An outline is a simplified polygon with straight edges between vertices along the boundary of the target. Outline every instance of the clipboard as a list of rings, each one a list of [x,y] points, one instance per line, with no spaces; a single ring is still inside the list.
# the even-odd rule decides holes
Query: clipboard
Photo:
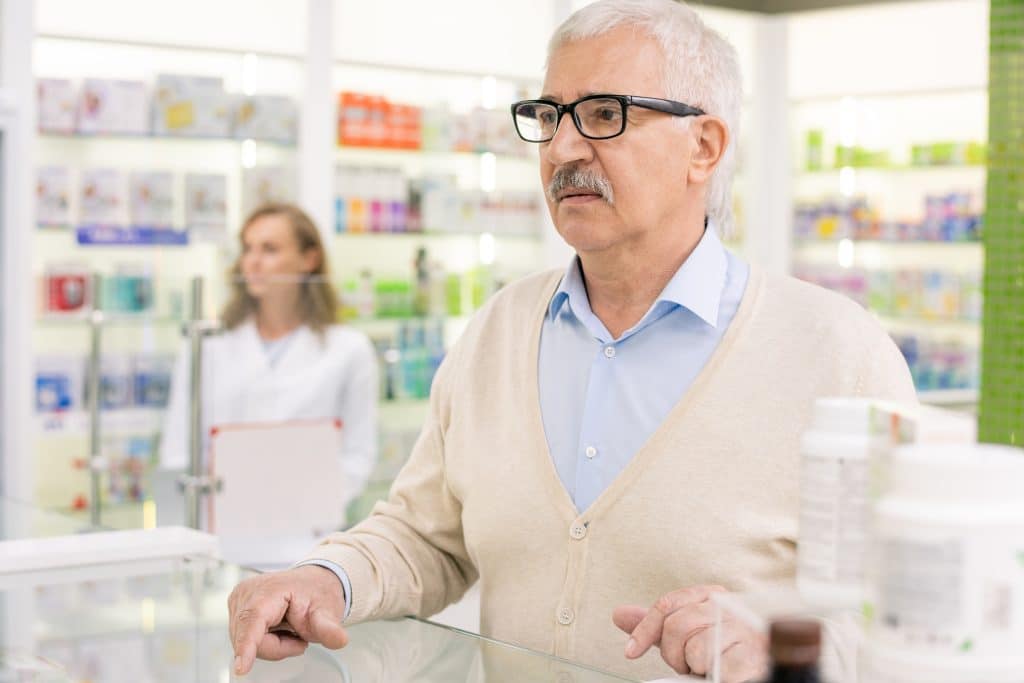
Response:
[[[221,425],[210,429],[208,469],[212,481],[218,481],[217,491],[208,497],[207,519],[209,531],[223,538],[248,538],[272,543],[275,538],[290,537],[307,541],[339,528],[344,522],[345,483],[342,467],[342,420],[337,418]]]

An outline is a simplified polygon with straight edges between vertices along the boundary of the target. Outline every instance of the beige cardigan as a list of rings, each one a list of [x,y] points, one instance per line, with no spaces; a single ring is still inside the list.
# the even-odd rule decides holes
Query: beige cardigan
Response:
[[[350,622],[412,614],[428,617],[459,598],[473,581],[481,580],[481,631],[485,635],[636,678],[653,678],[671,673],[656,651],[633,663],[622,656],[626,638],[610,621],[614,606],[631,603],[648,605],[665,592],[695,584],[716,583],[741,592],[793,578],[797,532],[799,440],[816,396],[863,395],[915,401],[909,371],[897,348],[872,317],[852,301],[814,286],[753,269],[738,312],[712,357],[670,415],[589,509],[578,512],[555,471],[542,426],[537,379],[539,337],[546,308],[561,273],[538,274],[507,286],[476,315],[445,361],[434,382],[426,425],[386,501],[378,504],[369,518],[348,532],[329,536],[309,557],[336,561],[349,574],[353,589]]]

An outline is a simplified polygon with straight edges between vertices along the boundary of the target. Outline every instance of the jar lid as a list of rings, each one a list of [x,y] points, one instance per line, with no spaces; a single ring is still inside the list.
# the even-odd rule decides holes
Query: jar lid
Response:
[[[816,663],[819,659],[821,648],[821,626],[819,622],[809,619],[788,618],[772,621],[770,629],[770,653],[772,661],[777,665],[792,666],[804,666]]]
[[[1003,503],[1019,503],[1024,485],[1024,450],[1007,446],[988,444],[929,444],[925,443],[900,447],[895,450],[890,466],[890,495],[947,503],[973,501],[996,504]]]

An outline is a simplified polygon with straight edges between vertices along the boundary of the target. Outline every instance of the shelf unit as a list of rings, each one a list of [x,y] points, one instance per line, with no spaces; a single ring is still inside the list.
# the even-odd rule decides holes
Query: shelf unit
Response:
[[[966,359],[965,371],[975,374],[966,389],[938,390],[919,385],[921,401],[962,406],[977,397],[977,358],[980,345],[980,285],[985,249],[980,241],[856,240],[856,227],[875,222],[874,234],[913,235],[920,231],[948,231],[952,237],[983,212],[986,168],[978,153],[987,138],[987,70],[981,50],[972,51],[970,59],[955,59],[945,48],[950,42],[987,44],[987,5],[968,1],[929,5],[931,29],[925,34],[900,32],[900,40],[890,41],[874,30],[870,51],[858,42],[866,26],[882,27],[883,34],[906,24],[915,9],[906,4],[829,11],[795,16],[790,23],[790,87],[792,182],[795,205],[805,212],[792,248],[794,273],[835,286],[865,303],[913,361],[917,348],[927,348],[940,366]],[[822,230],[840,230],[835,239],[801,240],[809,217],[823,216]],[[912,368],[917,379],[935,378],[943,373],[929,366]]]
[[[76,35],[67,30],[37,33],[33,45],[35,74],[39,77],[132,79],[150,82],[157,73],[182,73],[221,77],[226,91],[249,94],[285,94],[303,103],[298,144],[220,137],[58,133],[41,131],[35,138],[36,166],[60,165],[72,169],[71,216],[76,216],[76,173],[82,167],[110,166],[122,170],[167,170],[175,173],[175,225],[183,225],[181,177],[186,172],[216,172],[227,176],[226,239],[165,248],[79,245],[69,229],[36,230],[32,270],[40,281],[49,263],[79,263],[110,274],[126,263],[142,261],[158,295],[155,312],[107,320],[103,336],[112,353],[140,350],[175,356],[181,346],[179,326],[184,297],[170,294],[172,290],[186,291],[185,282],[194,273],[207,276],[207,315],[213,316],[228,292],[222,276],[235,254],[235,233],[242,219],[244,177],[249,168],[282,166],[299,200],[320,224],[337,288],[369,268],[379,277],[411,279],[413,258],[422,246],[447,274],[483,268],[492,272],[485,281],[498,283],[543,266],[550,249],[546,215],[538,215],[536,232],[528,234],[497,232],[487,227],[452,232],[437,224],[420,233],[334,233],[333,196],[324,193],[324,169],[339,165],[397,168],[412,179],[430,173],[452,175],[458,189],[477,190],[489,182],[495,190],[532,191],[539,197],[535,151],[517,147],[518,152],[402,150],[335,145],[336,124],[324,104],[330,92],[330,109],[339,90],[358,88],[408,104],[427,105],[453,101],[453,112],[477,106],[504,107],[511,95],[540,84],[534,79],[494,72],[383,64],[337,57],[311,34],[304,51],[251,51],[241,47],[181,44],[159,39],[135,39],[124,35]],[[36,500],[46,506],[68,509],[71,496],[59,493],[61,476],[85,451],[82,415],[73,411],[63,414],[39,414],[34,421]],[[79,317],[63,316],[38,317],[31,337],[38,357],[82,353],[88,340],[87,326]],[[102,420],[109,433],[138,433],[156,441],[161,421],[160,411],[105,411]],[[372,319],[349,321],[387,349],[403,326],[417,326],[422,319]],[[382,442],[409,438],[412,427],[393,401],[381,403]],[[113,503],[107,506],[116,519],[139,519],[139,503]],[[444,320],[444,337],[450,344],[468,321],[463,314]],[[399,401],[413,405],[418,430],[426,405],[421,401]],[[330,118],[328,127],[312,125],[317,116]],[[309,12],[323,11],[323,3],[309,2]]]

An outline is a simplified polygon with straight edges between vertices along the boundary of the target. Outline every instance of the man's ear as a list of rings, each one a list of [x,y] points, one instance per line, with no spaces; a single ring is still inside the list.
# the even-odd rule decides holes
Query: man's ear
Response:
[[[702,115],[691,122],[691,133],[693,137],[693,151],[690,162],[687,183],[696,184],[705,184],[721,160],[730,141],[729,130],[722,119],[709,115]]]

